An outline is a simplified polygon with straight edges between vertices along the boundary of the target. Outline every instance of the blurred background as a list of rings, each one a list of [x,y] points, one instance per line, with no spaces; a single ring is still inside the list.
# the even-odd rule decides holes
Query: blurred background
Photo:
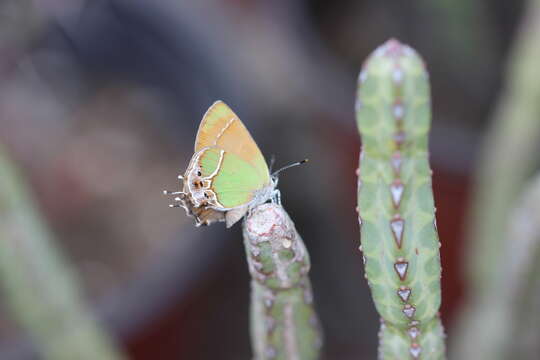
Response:
[[[431,76],[434,112],[431,151],[443,267],[442,320],[449,331],[464,299],[462,246],[470,180],[478,148],[501,88],[506,60],[523,13],[524,1],[479,1],[269,0],[159,0],[0,0],[0,141],[26,178],[49,228],[81,279],[85,295],[131,359],[249,359],[251,354],[248,329],[249,279],[239,225],[226,231],[222,224],[197,229],[181,209],[170,209],[162,190],[178,190],[177,174],[183,173],[191,157],[197,127],[207,107],[222,98],[243,120],[267,158],[275,154],[277,167],[308,157],[310,164],[288,171],[279,179],[283,202],[309,249],[313,265],[311,275],[317,308],[325,331],[325,359],[376,359],[378,320],[363,273],[356,216],[356,170],[360,142],[353,114],[357,75],[364,59],[377,46],[392,36],[416,48],[425,59]],[[35,348],[2,303],[0,295],[0,359],[13,360],[37,359]]]

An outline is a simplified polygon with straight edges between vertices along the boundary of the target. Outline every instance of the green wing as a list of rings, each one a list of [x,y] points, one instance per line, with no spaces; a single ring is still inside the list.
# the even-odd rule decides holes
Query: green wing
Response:
[[[208,110],[204,116],[199,128],[195,145],[195,153],[206,147],[217,147],[235,155],[248,162],[258,169],[259,173],[266,178],[266,182],[270,183],[269,170],[263,155],[247,129],[237,115],[222,101],[216,101]]]
[[[268,185],[266,177],[262,176],[258,170],[253,165],[234,154],[226,151],[217,147],[211,147],[204,150],[199,158],[199,163],[203,177],[212,176],[211,190],[216,194],[218,202],[225,208],[232,208],[249,204],[253,199],[256,191],[261,189]]]

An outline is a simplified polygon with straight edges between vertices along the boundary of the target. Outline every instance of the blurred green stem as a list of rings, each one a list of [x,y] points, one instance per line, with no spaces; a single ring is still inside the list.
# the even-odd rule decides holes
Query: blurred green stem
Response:
[[[525,220],[515,215],[511,217],[511,211],[516,205],[517,195],[536,164],[540,132],[540,68],[537,63],[540,56],[540,0],[531,0],[510,56],[506,77],[506,89],[502,94],[494,115],[493,124],[487,136],[479,161],[479,170],[476,177],[468,239],[469,247],[466,251],[468,263],[468,298],[463,311],[456,325],[454,341],[451,354],[453,359],[503,360],[510,356],[521,359],[527,358],[515,355],[524,353],[515,345],[523,342],[523,336],[528,336],[526,332],[515,333],[519,327],[523,328],[526,320],[538,321],[530,310],[535,308],[524,304],[532,298],[520,292],[534,287],[532,282],[523,286],[523,277],[528,265],[523,252],[534,252],[527,243],[532,237],[523,232],[534,223],[536,213],[523,214]],[[525,308],[529,314],[522,313]]]
[[[537,359],[540,352],[540,344],[538,340],[540,333],[540,173],[525,191],[513,215],[509,231],[509,236],[505,244],[506,253],[514,253],[512,260],[507,263],[508,270],[501,276],[502,282],[501,286],[509,286],[512,296],[509,300],[509,304],[514,320],[513,325],[509,323],[502,323],[501,327],[507,331],[506,336],[508,347],[505,352],[506,358],[513,358],[527,360]],[[498,286],[498,290],[504,289]]]
[[[317,316],[313,307],[313,296],[308,274],[310,267],[309,255],[301,238],[298,234],[293,223],[283,208],[276,204],[263,204],[252,210],[247,216],[243,226],[244,240],[250,273],[252,277],[251,321],[251,337],[256,360],[270,359],[275,360],[302,360],[319,359],[322,337]]]
[[[476,176],[471,218],[468,237],[471,248],[467,252],[469,284],[469,291],[473,301],[483,296],[487,289],[491,288],[495,279],[493,275],[494,265],[503,260],[502,255],[503,241],[508,238],[505,233],[510,210],[513,206],[517,194],[536,164],[540,133],[540,67],[537,62],[540,56],[540,0],[531,0],[525,13],[526,17],[523,22],[510,57],[506,77],[506,88],[495,111],[492,127],[487,135],[483,149],[478,162],[478,171]]]
[[[507,224],[506,240],[502,245],[502,252],[507,255],[499,267],[494,267],[492,271],[493,285],[484,295],[480,302],[468,305],[456,333],[456,342],[452,352],[452,359],[503,360],[513,358],[522,360],[537,359],[540,351],[538,340],[540,317],[540,214],[540,173],[522,195]]]
[[[0,146],[0,284],[3,288],[3,296],[14,318],[30,336],[42,358],[50,360],[114,360],[123,358],[93,316],[91,311],[83,299],[74,271],[62,256],[38,212],[21,176],[7,157],[5,151]]]

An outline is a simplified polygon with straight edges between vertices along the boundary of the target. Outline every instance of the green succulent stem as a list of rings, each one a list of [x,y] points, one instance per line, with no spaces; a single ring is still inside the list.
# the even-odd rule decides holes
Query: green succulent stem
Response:
[[[2,295],[13,317],[32,339],[41,358],[51,360],[96,360],[118,360],[123,358],[112,340],[106,334],[83,299],[75,274],[56,246],[53,238],[36,208],[29,192],[21,176],[0,146],[0,286],[3,290]]]
[[[514,346],[524,339],[511,331],[523,319],[537,321],[533,313],[521,318],[516,316],[513,308],[532,309],[515,303],[508,308],[509,297],[514,298],[512,291],[518,291],[513,285],[521,283],[509,270],[508,264],[513,262],[512,258],[525,249],[526,238],[531,238],[525,232],[532,222],[519,221],[512,213],[513,208],[523,208],[523,200],[518,199],[523,186],[538,164],[538,147],[540,135],[540,68],[537,61],[540,55],[540,0],[531,0],[526,3],[525,15],[508,58],[504,87],[494,113],[493,120],[480,153],[473,194],[471,216],[467,237],[467,267],[468,293],[467,301],[453,332],[457,335],[452,345],[452,358],[459,359],[471,358],[480,359],[506,359],[510,357],[528,359]],[[523,227],[521,232],[515,229],[516,221]],[[515,351],[510,356],[507,350],[510,345]],[[475,339],[474,347],[469,343],[472,335]],[[535,289],[534,282],[531,278],[530,289]],[[534,219],[535,213],[529,213],[530,219]],[[529,301],[532,297],[524,297],[522,301]],[[520,267],[525,269],[526,264],[521,262]],[[532,343],[539,344],[536,338]]]
[[[488,132],[478,163],[478,170],[476,177],[470,227],[468,238],[471,245],[471,251],[467,251],[468,269],[470,280],[470,290],[472,297],[481,297],[483,292],[492,286],[494,279],[492,275],[493,263],[499,261],[503,255],[501,251],[510,212],[521,189],[538,164],[538,146],[540,135],[540,68],[537,60],[540,56],[540,0],[530,0],[527,5],[526,15],[518,33],[514,47],[509,57],[505,87],[495,111],[492,125]]]
[[[512,255],[505,257],[504,266],[496,267],[492,270],[493,284],[486,292],[482,302],[471,304],[466,308],[462,322],[457,329],[455,342],[451,354],[454,359],[502,360],[512,358],[527,360],[537,358],[540,351],[540,345],[537,340],[540,332],[540,205],[540,175],[539,173],[518,198],[516,207],[510,214],[505,232],[507,239],[502,245],[501,252]],[[474,337],[474,347],[469,341]]]
[[[251,319],[251,338],[256,360],[303,360],[318,359],[322,343],[322,337],[318,319],[313,306],[313,296],[308,274],[310,267],[310,262],[307,250],[293,223],[281,205],[271,203],[258,206],[247,215],[243,225],[244,241],[250,273],[252,278]]]
[[[524,360],[537,358],[540,351],[540,345],[537,338],[540,330],[540,172],[525,188],[517,201],[517,205],[511,213],[507,233],[507,239],[504,243],[502,251],[506,254],[513,254],[505,259],[505,266],[493,271],[495,284],[491,292],[492,303],[501,306],[496,306],[506,317],[493,330],[501,332],[499,336],[487,339],[491,351],[500,349],[499,353],[493,353],[492,359],[508,359],[513,357]],[[479,354],[478,359],[488,358],[484,355]],[[492,343],[496,338],[500,339],[499,343]],[[484,333],[489,334],[492,330]]]
[[[364,256],[365,272],[375,305],[382,319],[379,353],[381,359],[445,359],[444,332],[438,315],[441,299],[439,241],[435,221],[435,212],[428,155],[428,139],[431,117],[429,80],[423,61],[413,49],[392,39],[375,50],[365,62],[359,77],[359,87],[356,108],[357,121],[362,141],[358,182],[358,214],[361,227],[361,249]]]

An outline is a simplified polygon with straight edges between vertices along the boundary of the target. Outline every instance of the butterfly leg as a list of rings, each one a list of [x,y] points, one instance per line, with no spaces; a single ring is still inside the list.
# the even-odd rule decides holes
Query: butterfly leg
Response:
[[[281,195],[280,190],[276,189],[275,189],[272,194],[271,202],[276,204],[281,205]]]
[[[183,197],[175,197],[173,201],[180,202],[180,204],[169,204],[169,207],[172,208],[180,208],[180,207],[185,209],[187,214],[189,215],[190,214],[189,210],[186,205]],[[177,194],[184,195],[186,194],[182,192],[172,192],[164,191],[164,194],[171,195]]]
[[[173,191],[164,190],[163,193],[165,195],[174,195],[183,194],[185,193],[181,191],[171,192]]]
[[[165,195],[175,195],[184,194],[184,193],[180,191],[174,192],[166,190],[164,190],[163,193]],[[182,207],[183,207],[182,205],[178,204],[169,204],[169,207],[173,208]],[[181,201],[182,200],[178,197],[177,197],[173,200],[177,201]]]

